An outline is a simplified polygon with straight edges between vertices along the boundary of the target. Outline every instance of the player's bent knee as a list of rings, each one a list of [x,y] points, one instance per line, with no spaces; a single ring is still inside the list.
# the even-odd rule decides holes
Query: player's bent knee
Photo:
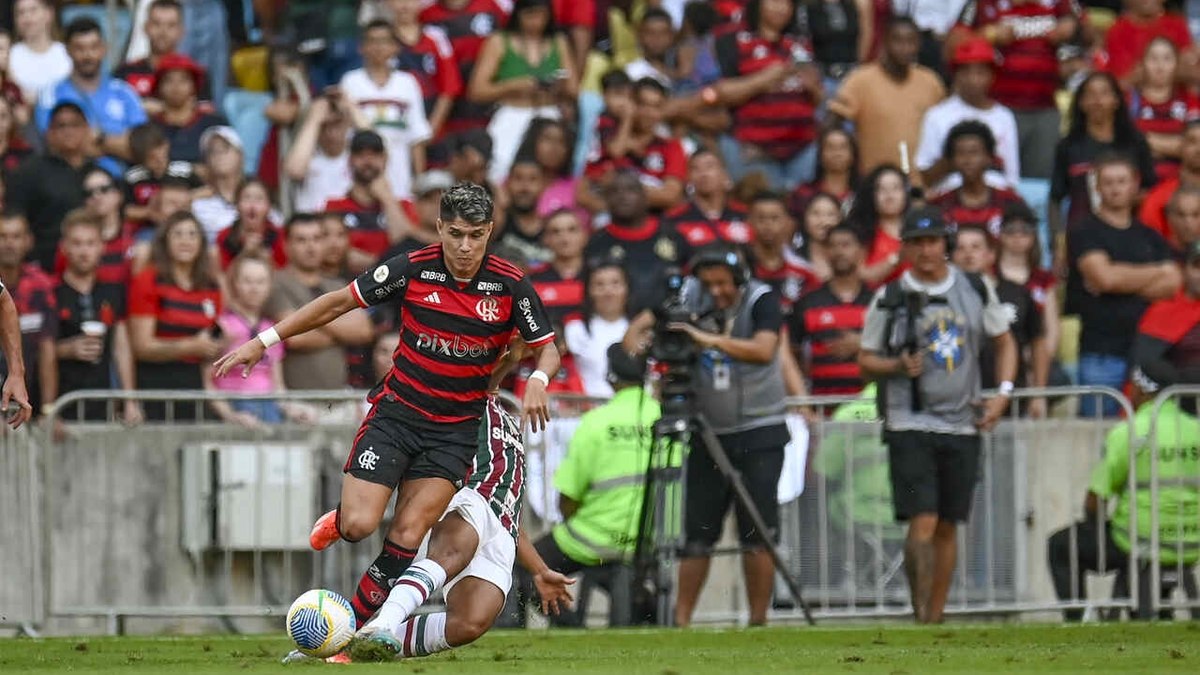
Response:
[[[455,648],[474,642],[484,635],[490,628],[493,622],[479,617],[457,617],[449,616],[446,625],[446,635],[447,643]]]
[[[379,524],[379,517],[371,514],[349,512],[343,509],[338,519],[338,530],[344,541],[355,542],[365,539],[375,532]]]

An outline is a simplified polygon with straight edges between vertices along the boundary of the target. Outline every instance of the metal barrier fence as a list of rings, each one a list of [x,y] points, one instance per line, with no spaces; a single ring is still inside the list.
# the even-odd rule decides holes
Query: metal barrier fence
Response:
[[[54,439],[43,429],[6,433],[0,442],[0,571],[0,625],[46,625],[57,631],[147,631],[275,630],[292,598],[311,587],[343,588],[354,581],[379,550],[379,539],[334,547],[318,556],[307,548],[308,528],[316,517],[337,501],[345,452],[364,411],[362,392],[293,392],[283,395],[232,397],[203,392],[131,392],[128,397],[162,403],[162,421],[129,428],[113,421],[81,422],[86,402],[104,409],[99,419],[116,420],[118,392],[76,392],[61,399],[53,414],[66,421],[67,439]],[[1046,548],[1047,535],[1076,521],[1086,488],[1086,470],[1101,460],[1097,451],[1119,419],[1079,419],[1068,414],[1041,420],[1010,418],[984,437],[981,472],[970,523],[960,529],[959,558],[948,613],[1017,613],[1070,609],[1136,609],[1136,591],[1147,574],[1152,589],[1162,582],[1156,538],[1130,552],[1125,593],[1087,601],[1078,587],[1061,603],[1049,591]],[[804,494],[781,505],[782,545],[818,617],[877,617],[909,614],[902,562],[903,529],[891,521],[890,487],[878,423],[867,416],[838,416],[835,411],[855,399],[813,398],[790,401],[817,409]],[[555,420],[548,432],[527,437],[528,511],[533,529],[543,529],[558,518],[552,478],[580,415],[603,400],[560,396],[553,401]],[[285,400],[317,410],[315,424],[290,423],[247,429],[216,421],[199,403],[217,399]],[[1093,387],[1018,392],[1013,410],[1030,397],[1048,395],[1068,406],[1080,396],[1111,396],[1131,419],[1133,407],[1118,391]],[[1130,495],[1148,490],[1157,504],[1157,474],[1137,476],[1135,454],[1144,444],[1128,425]],[[738,585],[731,577],[728,608],[703,604],[696,621],[730,621],[739,613]],[[1196,601],[1161,600],[1155,592],[1151,609],[1196,607]],[[1154,411],[1170,396],[1200,394],[1200,388],[1163,392]],[[1160,514],[1151,508],[1152,532],[1157,537]],[[1167,576],[1193,572],[1178,562]],[[798,618],[800,613],[779,609],[776,618]],[[1139,531],[1134,509],[1129,529]],[[1073,576],[1082,561],[1070,560]]]

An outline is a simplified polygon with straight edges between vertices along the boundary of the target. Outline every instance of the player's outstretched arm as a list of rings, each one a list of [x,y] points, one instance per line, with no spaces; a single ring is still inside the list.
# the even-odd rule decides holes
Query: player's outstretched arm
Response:
[[[15,429],[31,418],[32,410],[24,379],[25,375],[19,321],[19,313],[11,296],[6,289],[0,288],[0,347],[3,351],[8,367],[8,375],[5,379],[0,397],[0,411],[6,412],[8,425]],[[10,410],[9,405],[16,405],[16,410]]]
[[[544,614],[559,614],[562,609],[566,609],[573,598],[569,588],[575,581],[549,568],[523,530],[518,532],[518,542],[517,553],[519,562],[532,576],[541,601],[541,609]]]
[[[556,375],[560,366],[560,357],[557,349],[552,341],[532,348],[537,364],[534,375],[528,380],[522,404],[522,428],[527,420],[532,431],[541,431],[547,428],[549,420],[549,402],[546,390],[550,379]]]
[[[225,355],[214,364],[215,377],[222,377],[237,366],[243,366],[242,376],[246,377],[255,364],[259,362],[267,348],[279,342],[324,325],[359,306],[349,286],[324,294],[306,304],[270,328],[244,343],[235,350]]]

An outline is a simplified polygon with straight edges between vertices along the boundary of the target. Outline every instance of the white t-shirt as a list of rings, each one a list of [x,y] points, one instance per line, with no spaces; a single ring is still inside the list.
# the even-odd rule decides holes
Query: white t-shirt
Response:
[[[395,196],[402,199],[411,197],[412,173],[411,146],[429,140],[432,132],[424,111],[424,103],[419,83],[410,73],[394,70],[383,87],[379,87],[370,78],[365,69],[360,68],[346,73],[339,84],[343,93],[356,104],[387,144],[388,152],[388,178]]]
[[[327,201],[345,196],[350,189],[352,182],[349,166],[349,152],[345,151],[340,156],[329,156],[322,153],[319,147],[310,160],[304,179],[297,188],[295,199],[296,211],[302,213],[316,213],[322,211]]]
[[[23,42],[13,45],[10,52],[9,72],[14,82],[22,89],[27,101],[36,101],[44,90],[64,79],[71,73],[72,63],[64,45],[57,41],[52,43],[49,49],[41,53],[36,52]]]
[[[586,394],[593,397],[612,397],[613,391],[607,380],[608,369],[607,350],[613,344],[619,342],[623,339],[629,325],[628,319],[622,318],[615,321],[609,321],[597,316],[591,318],[586,328],[582,319],[570,320],[564,327],[564,337],[569,351],[574,355],[579,374]]]
[[[996,153],[1003,164],[1003,177],[1010,187],[1016,187],[1020,180],[1020,158],[1015,117],[1009,108],[998,103],[986,110],[967,105],[958,95],[953,95],[929,109],[923,118],[921,138],[916,157],[916,166],[923,171],[929,169],[942,157],[944,141],[955,124],[969,120],[979,120],[990,128],[996,140]]]

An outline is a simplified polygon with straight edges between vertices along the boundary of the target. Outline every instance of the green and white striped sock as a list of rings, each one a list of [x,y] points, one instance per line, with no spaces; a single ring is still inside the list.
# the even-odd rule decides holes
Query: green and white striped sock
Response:
[[[451,648],[446,639],[446,612],[441,612],[414,617],[404,622],[395,633],[396,637],[400,639],[403,646],[402,657],[425,656],[447,650]]]

